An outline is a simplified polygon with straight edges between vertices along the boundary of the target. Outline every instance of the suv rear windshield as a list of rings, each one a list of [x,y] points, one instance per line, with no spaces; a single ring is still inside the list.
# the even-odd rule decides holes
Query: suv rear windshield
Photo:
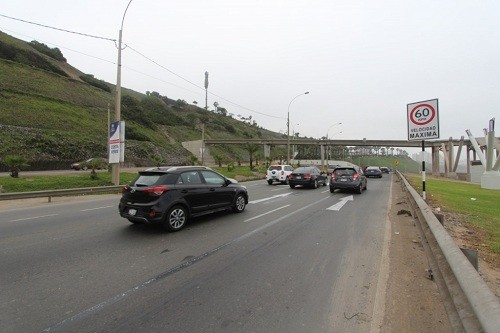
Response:
[[[268,170],[272,171],[273,170],[282,170],[282,166],[278,165],[276,166],[270,166]]]
[[[353,169],[337,169],[334,171],[335,175],[339,176],[346,175],[353,175],[357,172]]]
[[[149,172],[141,172],[135,180],[131,182],[131,186],[144,187],[155,185],[171,185],[177,183],[178,174],[159,173]]]

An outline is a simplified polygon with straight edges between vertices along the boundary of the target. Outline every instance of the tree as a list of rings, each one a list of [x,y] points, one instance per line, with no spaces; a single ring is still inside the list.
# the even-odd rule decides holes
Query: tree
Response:
[[[19,176],[19,172],[22,168],[30,166],[27,159],[18,155],[9,155],[4,158],[3,164],[4,163],[10,170],[10,176],[14,178],[18,178]]]
[[[96,180],[98,177],[96,170],[96,169],[103,168],[104,166],[102,161],[98,159],[92,159],[87,165],[91,170],[91,179]]]
[[[253,168],[253,160],[255,152],[259,149],[258,145],[250,143],[246,143],[245,147],[249,154],[250,170],[254,169]]]
[[[223,156],[219,154],[215,154],[214,158],[216,162],[217,162],[219,167],[223,166],[222,165]]]
[[[190,165],[197,165],[198,163],[198,158],[196,156],[192,155],[190,155],[188,159],[190,163]]]
[[[153,158],[154,161],[156,166],[159,168],[161,165],[161,164],[165,162],[165,161],[161,156],[157,155],[156,154]]]

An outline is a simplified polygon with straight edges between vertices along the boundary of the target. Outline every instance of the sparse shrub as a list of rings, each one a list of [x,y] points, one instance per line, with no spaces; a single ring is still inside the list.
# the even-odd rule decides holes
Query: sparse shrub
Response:
[[[17,49],[10,45],[2,42],[1,40],[0,42],[0,58],[1,58],[14,61],[16,57],[17,53]]]
[[[51,48],[46,45],[46,44],[38,42],[39,41],[34,40],[29,43],[34,48],[41,53],[42,53],[54,59],[62,62],[66,62],[67,61],[60,50],[61,49],[55,48]]]
[[[3,159],[3,163],[8,166],[8,167],[10,171],[10,176],[14,178],[18,178],[19,176],[19,172],[22,168],[29,167],[28,160],[25,158],[21,156],[17,155],[8,155]]]
[[[80,76],[80,79],[85,82],[104,91],[109,92],[111,92],[111,88],[110,87],[105,81],[94,78],[94,76],[90,74],[85,74]]]

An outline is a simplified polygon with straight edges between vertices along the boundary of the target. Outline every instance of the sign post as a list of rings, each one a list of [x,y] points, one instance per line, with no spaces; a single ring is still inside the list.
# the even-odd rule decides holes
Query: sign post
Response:
[[[425,101],[407,104],[407,117],[408,137],[408,141],[413,141],[422,140],[422,196],[424,201],[426,200],[425,177],[425,139],[439,139],[439,127],[438,104],[438,99],[434,99]]]

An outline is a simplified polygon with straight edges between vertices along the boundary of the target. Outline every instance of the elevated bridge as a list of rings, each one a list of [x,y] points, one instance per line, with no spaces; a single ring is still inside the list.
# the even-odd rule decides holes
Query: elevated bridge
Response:
[[[325,155],[326,147],[337,146],[352,147],[356,146],[383,147],[399,147],[422,148],[422,141],[392,140],[371,140],[367,139],[357,140],[315,139],[295,138],[291,141],[286,138],[284,139],[209,139],[184,142],[183,146],[192,152],[199,160],[203,162],[208,159],[213,160],[209,155],[209,147],[216,144],[233,145],[255,144],[263,147],[265,157],[270,157],[270,150],[272,146],[281,145],[285,146],[292,141],[293,145],[315,145],[320,147],[322,165],[325,166]],[[467,170],[467,174],[470,178],[470,172],[471,158],[470,154],[471,150],[473,154],[472,160],[476,160],[476,154],[469,139],[465,139],[462,136],[459,140],[451,138],[447,140],[431,140],[425,141],[425,149],[431,148],[432,164],[432,175],[440,175],[440,152],[442,152],[444,159],[444,172],[446,177],[455,177],[463,147],[466,147]],[[487,142],[483,139],[478,139],[479,146],[485,146]],[[496,138],[495,146],[500,146],[500,138]]]

